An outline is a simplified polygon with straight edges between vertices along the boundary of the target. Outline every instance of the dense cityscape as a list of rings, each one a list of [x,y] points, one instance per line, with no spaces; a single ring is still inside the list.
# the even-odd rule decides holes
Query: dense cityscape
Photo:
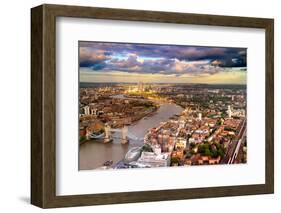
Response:
[[[247,114],[246,110],[247,58],[247,49],[240,47],[224,47],[198,46],[167,44],[152,44],[111,42],[79,41],[79,166],[79,170],[107,169],[148,168],[224,164],[238,164],[247,162],[247,142],[246,138]]]
[[[87,144],[98,144],[100,153],[88,153],[88,155],[98,155],[98,161],[93,163],[90,168],[95,169],[147,168],[158,167],[203,165],[247,163],[246,116],[246,86],[235,84],[199,84],[145,83],[140,81],[136,83],[80,83],[79,120],[80,148]],[[114,146],[122,146],[122,149],[114,149],[114,154],[108,151]],[[89,169],[87,168],[80,165],[80,169]]]

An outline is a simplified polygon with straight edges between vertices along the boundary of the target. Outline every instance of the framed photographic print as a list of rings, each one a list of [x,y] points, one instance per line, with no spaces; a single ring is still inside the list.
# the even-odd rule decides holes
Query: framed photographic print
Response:
[[[274,57],[274,24],[273,19],[191,14],[57,5],[42,5],[31,9],[31,38],[32,126],[31,135],[31,203],[43,208],[185,199],[274,193]]]

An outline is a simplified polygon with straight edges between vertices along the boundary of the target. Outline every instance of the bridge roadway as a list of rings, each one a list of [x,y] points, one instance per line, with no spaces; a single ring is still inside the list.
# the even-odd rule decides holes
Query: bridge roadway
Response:
[[[132,139],[136,141],[139,141],[145,139],[143,138],[139,138],[129,131],[128,131],[126,136],[130,139]],[[122,129],[110,129],[111,132],[115,132],[122,133]],[[122,138],[121,134],[120,136],[118,136],[115,134],[111,136],[114,138],[119,138],[121,139]]]

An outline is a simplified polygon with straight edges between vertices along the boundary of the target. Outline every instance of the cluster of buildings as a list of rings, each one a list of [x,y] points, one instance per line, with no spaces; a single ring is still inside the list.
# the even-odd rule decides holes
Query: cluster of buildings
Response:
[[[160,86],[146,85],[140,82],[136,85],[116,85],[109,87],[80,89],[80,136],[84,136],[104,128],[104,125],[107,124],[114,128],[120,128],[126,125],[130,125],[134,122],[156,111],[158,106],[151,98],[158,98],[161,100],[172,102],[184,108],[183,112],[179,115],[172,118],[149,130],[144,138],[144,145],[151,147],[151,150],[140,151],[138,157],[132,161],[126,166],[139,167],[159,167],[172,166],[205,165],[220,164],[230,162],[240,163],[245,162],[246,156],[246,142],[244,139],[241,146],[237,148],[238,141],[243,139],[241,132],[245,131],[246,109],[246,92],[245,88],[238,88],[229,86],[228,88],[214,88],[203,85],[158,85]],[[233,161],[233,151],[238,149],[241,154],[237,155],[235,161]],[[146,97],[145,93],[150,95]],[[123,165],[120,167],[127,167]]]
[[[146,136],[144,142],[150,144],[155,154],[156,159],[158,154],[169,156],[166,159],[166,164],[170,163],[171,166],[218,164],[223,163],[223,159],[226,157],[226,153],[229,147],[230,142],[238,137],[238,133],[245,118],[244,117],[236,118],[231,118],[231,111],[229,111],[229,115],[225,118],[213,118],[203,117],[199,112],[197,117],[193,117],[195,111],[187,109],[179,116],[177,120],[171,120],[163,124],[156,128],[151,129]]]
[[[80,93],[80,114],[79,112],[80,129],[85,129],[98,121],[109,124],[112,128],[120,128],[126,125],[130,125],[134,122],[156,111],[159,106],[149,100],[145,99],[140,99],[121,97],[115,97],[116,90],[108,88],[104,90],[97,90],[100,92],[96,96],[97,89],[93,88],[88,88],[86,94],[84,89]],[[96,95],[91,96],[92,93]],[[90,96],[91,98],[87,97]]]
[[[181,115],[177,119],[172,119],[156,128],[151,129],[147,134],[144,142],[150,144],[155,149],[154,147],[161,149],[161,153],[165,153],[169,155],[170,166],[217,164],[228,162],[227,158],[231,157],[231,151],[236,145],[241,136],[239,133],[243,127],[246,115],[246,91],[242,88],[216,89],[208,88],[191,88],[185,88],[174,86],[175,87],[162,88],[162,94],[165,94],[169,99],[185,108]],[[246,143],[244,143],[241,148],[242,155],[244,159],[238,159],[234,162],[238,163],[245,162],[246,154]]]

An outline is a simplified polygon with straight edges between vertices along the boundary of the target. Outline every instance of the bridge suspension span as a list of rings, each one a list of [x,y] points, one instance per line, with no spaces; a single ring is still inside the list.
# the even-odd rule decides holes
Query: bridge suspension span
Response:
[[[113,136],[112,133],[115,132],[121,132],[121,143],[123,144],[127,144],[129,141],[129,139],[136,140],[143,140],[143,138],[139,138],[132,133],[128,131],[128,126],[123,126],[123,128],[121,129],[114,129],[109,126],[111,125],[106,124],[105,127],[105,132],[104,143],[112,142],[113,140],[113,138],[118,138],[117,136]]]

